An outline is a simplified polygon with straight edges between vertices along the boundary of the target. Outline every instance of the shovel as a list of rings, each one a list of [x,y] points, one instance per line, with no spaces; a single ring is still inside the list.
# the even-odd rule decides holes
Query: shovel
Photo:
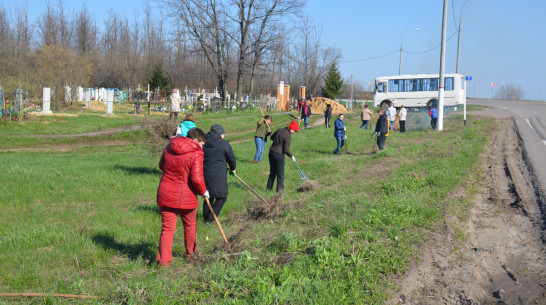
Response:
[[[296,161],[293,162],[296,164],[296,165],[299,171],[301,180],[306,181],[304,180],[309,180],[311,179],[307,177],[303,172]]]

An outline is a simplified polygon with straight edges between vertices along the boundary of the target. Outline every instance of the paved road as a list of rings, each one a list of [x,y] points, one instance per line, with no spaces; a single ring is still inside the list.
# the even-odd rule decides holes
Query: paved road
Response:
[[[542,196],[546,195],[546,102],[531,102],[509,101],[487,100],[476,100],[468,99],[468,104],[480,105],[493,108],[474,112],[469,112],[469,114],[489,115],[497,117],[512,117],[515,121],[526,150],[526,156],[533,169],[542,190]]]

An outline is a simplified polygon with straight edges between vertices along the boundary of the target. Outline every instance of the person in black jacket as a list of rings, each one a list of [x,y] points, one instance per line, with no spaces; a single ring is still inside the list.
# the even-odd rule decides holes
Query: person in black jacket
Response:
[[[331,104],[327,104],[327,107],[324,113],[325,121],[326,128],[330,128],[329,122],[332,116],[332,109]]]
[[[269,153],[270,173],[267,184],[267,190],[272,190],[275,178],[277,178],[277,183],[276,192],[281,192],[284,187],[284,175],[285,159],[284,155],[290,156],[295,163],[296,159],[290,151],[291,135],[299,130],[298,122],[292,121],[288,127],[278,129],[271,137],[272,143]]]
[[[384,150],[384,146],[385,144],[386,138],[389,134],[389,120],[386,113],[384,109],[380,109],[378,113],[379,117],[376,126],[375,131],[377,135],[377,144],[379,148],[379,150]]]
[[[210,132],[206,134],[207,141],[203,148],[204,154],[203,169],[206,186],[210,196],[210,202],[217,217],[220,214],[221,210],[227,199],[228,192],[227,175],[227,165],[229,165],[230,174],[234,175],[236,171],[236,159],[233,153],[231,145],[223,139],[225,134],[225,130],[220,124],[216,124],[211,127]],[[206,202],[203,203],[203,216],[206,223],[211,223],[215,221]]]

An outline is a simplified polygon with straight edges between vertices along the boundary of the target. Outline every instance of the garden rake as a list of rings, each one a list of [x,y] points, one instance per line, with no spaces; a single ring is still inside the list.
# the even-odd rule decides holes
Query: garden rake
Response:
[[[299,171],[301,180],[306,181],[306,180],[310,180],[311,179],[307,177],[303,172],[296,161],[294,161],[294,162],[297,167]]]

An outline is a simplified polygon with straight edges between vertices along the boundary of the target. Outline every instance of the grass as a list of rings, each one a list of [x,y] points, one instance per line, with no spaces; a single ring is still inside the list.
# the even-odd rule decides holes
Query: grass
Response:
[[[429,130],[389,135],[386,151],[370,154],[373,143],[369,133],[359,129],[360,120],[347,120],[349,152],[335,157],[333,130],[321,127],[301,131],[293,136],[291,149],[303,171],[321,186],[311,192],[299,193],[294,191],[301,183],[296,167],[287,160],[284,198],[279,203],[278,216],[262,221],[253,220],[244,211],[257,199],[232,177],[228,177],[230,194],[219,219],[239,256],[226,256],[217,227],[203,225],[200,207],[198,213],[199,260],[191,262],[184,258],[183,234],[180,227],[174,241],[174,259],[171,267],[162,270],[154,265],[161,222],[154,199],[161,173],[157,168],[159,157],[140,144],[114,147],[84,147],[65,151],[1,153],[3,169],[0,174],[4,190],[0,195],[1,221],[0,232],[0,292],[37,292],[99,295],[101,303],[154,304],[205,303],[238,304],[264,304],[279,303],[302,304],[343,304],[352,303],[379,304],[387,300],[389,288],[395,288],[394,280],[417,255],[429,232],[451,212],[468,206],[470,202],[450,199],[450,194],[462,185],[474,171],[489,131],[485,121],[471,117],[463,129],[461,121],[447,121],[443,132]],[[264,190],[270,166],[266,162],[251,164],[255,148],[252,140],[233,144],[239,176],[258,192],[269,198],[273,195]],[[214,123],[221,123],[227,130],[230,140],[252,137],[258,113],[237,113],[237,118],[231,119],[225,114],[199,116],[197,125],[205,130]],[[274,116],[274,124],[284,125],[291,120],[287,115]],[[46,298],[42,302],[56,304],[73,303],[74,300]],[[31,303],[28,299],[3,299],[4,302]]]

